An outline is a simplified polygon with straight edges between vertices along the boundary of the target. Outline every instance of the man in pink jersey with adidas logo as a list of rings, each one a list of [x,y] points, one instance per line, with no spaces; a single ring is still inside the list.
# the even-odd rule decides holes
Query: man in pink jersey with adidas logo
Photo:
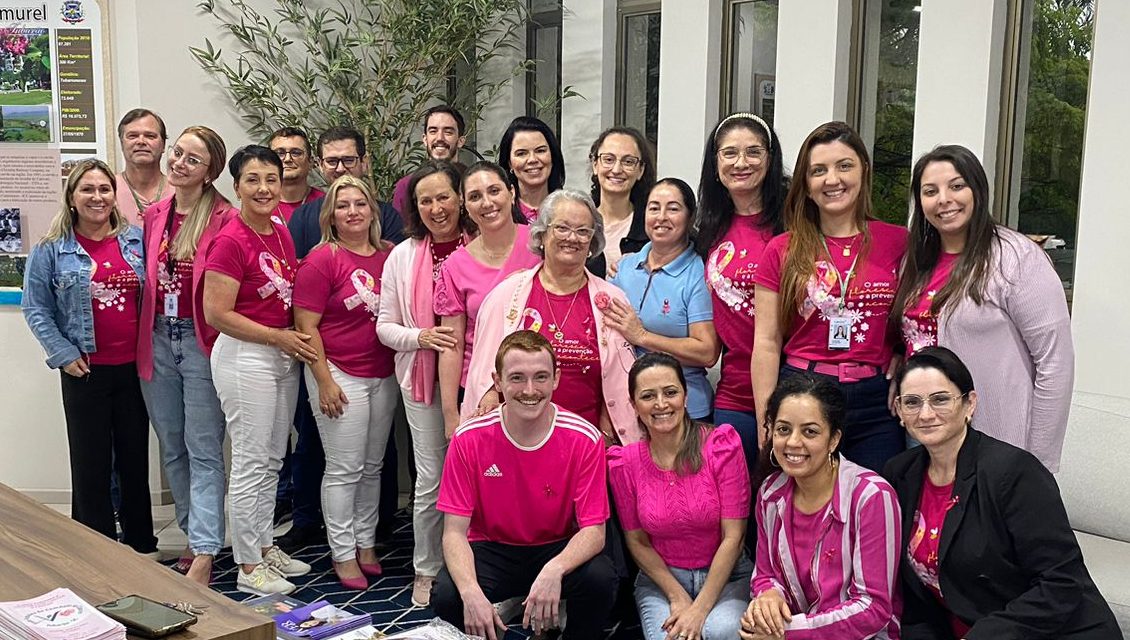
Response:
[[[438,509],[445,513],[443,547],[446,566],[436,579],[431,602],[434,611],[442,618],[472,634],[495,640],[504,636],[504,624],[491,603],[517,597],[524,598],[523,624],[538,632],[558,625],[558,602],[564,598],[570,605],[564,640],[600,638],[615,598],[617,576],[610,560],[602,553],[609,510],[602,433],[586,420],[550,402],[560,376],[550,343],[538,333],[520,330],[503,339],[495,360],[494,384],[505,402],[493,411],[465,422],[457,429],[450,444],[441,481]]]

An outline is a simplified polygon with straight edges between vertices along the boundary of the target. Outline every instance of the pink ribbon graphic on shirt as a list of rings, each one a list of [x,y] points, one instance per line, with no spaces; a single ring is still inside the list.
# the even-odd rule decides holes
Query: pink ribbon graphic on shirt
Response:
[[[291,306],[292,283],[282,274],[282,266],[276,257],[268,252],[261,252],[259,256],[259,267],[269,282],[258,288],[257,293],[264,299],[268,297],[275,292],[286,308]]]
[[[806,286],[807,296],[804,300],[799,311],[802,318],[807,319],[818,309],[825,317],[835,317],[840,315],[840,297],[833,294],[833,290],[839,282],[839,275],[834,266],[825,261],[818,261],[815,265],[815,272],[809,279]]]
[[[363,303],[374,318],[379,312],[379,294],[374,292],[376,282],[372,275],[363,269],[358,268],[354,270],[350,277],[351,282],[354,287],[356,294],[345,299],[344,303],[348,311],[352,310]]]

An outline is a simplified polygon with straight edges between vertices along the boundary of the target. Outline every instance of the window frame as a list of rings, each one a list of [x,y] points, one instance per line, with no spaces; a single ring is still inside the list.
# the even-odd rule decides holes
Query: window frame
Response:
[[[615,105],[614,122],[618,125],[624,125],[626,121],[627,109],[627,93],[624,83],[627,57],[625,37],[627,22],[630,18],[656,14],[662,19],[662,0],[619,0],[617,8],[615,86]],[[658,130],[654,144],[658,146]]]
[[[535,62],[526,75],[525,90],[525,112],[527,116],[539,117],[534,106],[534,101],[537,96],[537,31],[544,29],[557,28],[556,85],[554,92],[559,102],[554,123],[548,123],[560,139],[561,121],[560,99],[562,88],[561,79],[563,44],[563,15],[564,11],[562,2],[555,2],[554,8],[537,12],[533,10],[533,0],[528,0],[527,7],[529,14],[526,32],[526,58]]]

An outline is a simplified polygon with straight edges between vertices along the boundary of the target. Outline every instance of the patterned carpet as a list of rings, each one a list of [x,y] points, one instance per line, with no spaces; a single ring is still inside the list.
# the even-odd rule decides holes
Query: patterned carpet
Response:
[[[343,606],[371,614],[374,627],[388,634],[410,629],[436,617],[431,609],[415,607],[410,602],[413,573],[411,562],[413,539],[410,519],[406,511],[399,511],[391,547],[380,553],[380,560],[385,573],[379,578],[370,580],[369,588],[362,592],[347,590],[340,585],[332,568],[328,545],[309,546],[292,555],[296,558],[311,564],[312,570],[308,575],[289,579],[299,587],[291,596],[308,603],[322,598],[337,606]],[[217,556],[211,588],[238,602],[253,596],[236,590],[236,569],[229,547]],[[641,637],[638,621],[630,607],[618,607],[627,610],[609,631],[607,640],[635,640]],[[529,638],[531,634],[520,628],[520,623],[511,626],[504,640],[515,640]]]

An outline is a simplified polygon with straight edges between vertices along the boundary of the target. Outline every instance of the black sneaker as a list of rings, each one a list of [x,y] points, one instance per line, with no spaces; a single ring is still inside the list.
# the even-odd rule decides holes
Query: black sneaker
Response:
[[[292,554],[307,546],[322,545],[328,544],[324,526],[316,525],[303,527],[294,526],[285,534],[277,538],[275,542],[278,547],[288,554]]]
[[[375,530],[375,544],[374,548],[378,550],[388,550],[392,545],[394,534],[395,526],[392,522],[380,521]]]
[[[293,510],[293,506],[291,500],[276,500],[273,519],[273,526],[277,527],[284,523],[292,520]]]

